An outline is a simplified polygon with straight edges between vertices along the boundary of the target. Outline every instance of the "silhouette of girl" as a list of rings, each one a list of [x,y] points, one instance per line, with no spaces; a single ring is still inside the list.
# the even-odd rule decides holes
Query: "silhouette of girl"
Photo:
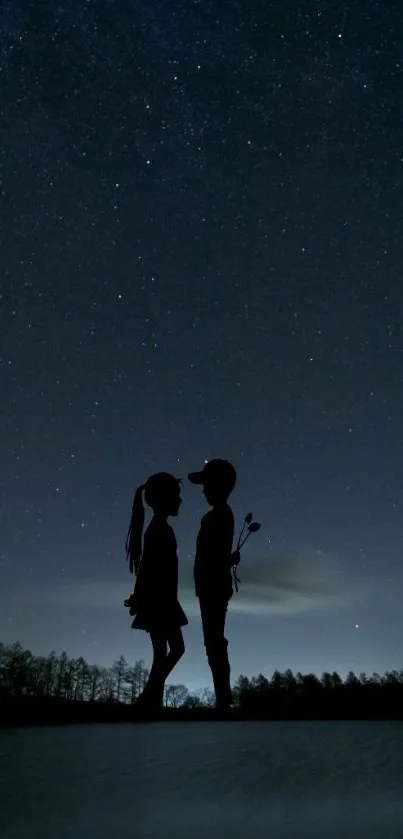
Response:
[[[137,575],[133,594],[124,602],[134,619],[131,627],[149,632],[153,648],[153,662],[148,681],[136,704],[151,709],[162,707],[165,681],[184,653],[185,649],[181,628],[189,623],[178,601],[178,567],[177,544],[173,529],[167,522],[168,516],[177,516],[181,502],[179,481],[169,474],[161,472],[153,475],[135,491],[131,520],[126,543],[126,550],[131,572]],[[144,542],[142,547],[142,537],[144,522],[143,494],[147,505],[153,510],[154,515],[144,535]]]

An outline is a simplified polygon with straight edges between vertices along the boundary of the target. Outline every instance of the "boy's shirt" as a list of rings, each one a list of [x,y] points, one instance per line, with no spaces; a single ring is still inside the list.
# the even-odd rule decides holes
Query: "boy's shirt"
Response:
[[[194,576],[196,593],[197,597],[207,597],[211,600],[229,600],[233,593],[231,570],[231,557],[234,532],[234,519],[232,511],[227,503],[219,507],[215,507],[202,518],[196,544],[196,553],[194,567]]]

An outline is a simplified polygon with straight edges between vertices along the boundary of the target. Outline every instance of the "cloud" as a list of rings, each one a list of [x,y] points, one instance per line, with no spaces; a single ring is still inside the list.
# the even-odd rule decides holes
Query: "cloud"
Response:
[[[241,578],[238,595],[234,600],[233,608],[238,611],[260,614],[273,613],[296,613],[321,610],[347,605],[353,594],[352,590],[346,591],[336,574],[334,561],[331,557],[313,552],[296,552],[282,555],[272,556],[266,560],[255,558],[246,558],[238,573]]]
[[[296,613],[326,609],[347,605],[352,595],[352,589],[349,593],[344,589],[335,571],[336,563],[332,557],[314,552],[294,552],[282,555],[271,555],[267,559],[245,556],[238,570],[241,581],[238,594],[234,595],[230,608],[235,611],[255,614]]]
[[[231,602],[231,611],[260,615],[279,613],[297,613],[335,608],[350,605],[355,594],[351,586],[347,591],[337,577],[334,558],[315,552],[295,552],[284,555],[271,556],[267,559],[244,557],[239,572],[241,583]],[[19,603],[24,602],[32,607],[53,606],[60,609],[77,608],[104,610],[121,610],[124,600],[130,592],[133,580],[129,576],[126,581],[105,581],[93,579],[67,579],[61,582],[50,581],[46,584],[18,592]],[[197,614],[198,606],[194,593],[191,564],[183,564],[181,568],[179,598],[188,615]]]

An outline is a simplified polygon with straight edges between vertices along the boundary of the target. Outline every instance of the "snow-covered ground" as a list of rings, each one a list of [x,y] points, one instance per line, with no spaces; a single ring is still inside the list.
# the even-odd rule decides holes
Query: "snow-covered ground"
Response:
[[[191,839],[222,839],[226,836],[249,839],[350,839],[403,839],[403,723],[258,723],[208,723],[86,726],[0,731],[0,836],[4,839]]]

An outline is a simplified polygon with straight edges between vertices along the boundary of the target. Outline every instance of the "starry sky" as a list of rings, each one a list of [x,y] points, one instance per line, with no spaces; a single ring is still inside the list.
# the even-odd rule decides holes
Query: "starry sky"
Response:
[[[403,666],[402,555],[403,292],[402,277],[403,195],[403,23],[398,0],[360,2],[228,0],[90,0],[78,4],[69,0],[9,0],[1,9],[1,192],[0,451],[1,473],[0,640],[19,640],[37,654],[61,650],[107,665],[120,655],[150,664],[148,636],[132,630],[123,602],[133,586],[123,551],[134,488],[155,471],[167,470],[182,478],[214,456],[230,458],[239,470],[232,501],[238,528],[250,509],[263,526],[245,547],[240,574],[243,585],[230,610],[228,629],[234,677],[280,670],[381,672]],[[180,559],[181,599],[190,620],[184,631],[187,653],[170,680],[194,688],[210,684],[190,572],[198,523],[206,508],[200,489],[184,481],[181,514],[175,523]]]

